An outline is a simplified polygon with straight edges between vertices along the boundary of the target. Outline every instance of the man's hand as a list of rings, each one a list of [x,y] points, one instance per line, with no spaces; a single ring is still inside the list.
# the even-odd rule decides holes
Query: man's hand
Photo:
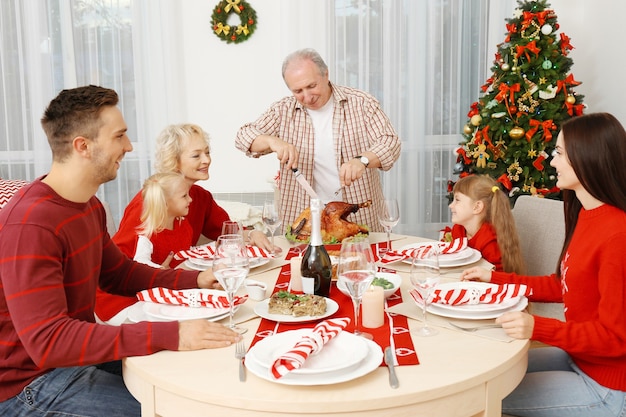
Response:
[[[199,288],[217,289],[221,289],[221,288],[214,275],[211,268],[206,270],[199,273],[197,279],[197,283]]]
[[[352,159],[347,162],[341,165],[339,172],[339,178],[342,186],[350,186],[352,182],[357,180],[362,177],[365,172],[366,168],[364,164],[357,159]]]
[[[250,151],[260,154],[270,153],[268,151],[274,152],[281,164],[285,164],[287,169],[297,168],[298,152],[294,145],[290,144],[275,136],[265,135],[260,135],[255,138],[250,147]]]
[[[178,350],[183,351],[226,347],[235,343],[241,339],[241,335],[223,325],[205,320],[201,319],[197,320],[189,320],[179,322],[179,343]]]

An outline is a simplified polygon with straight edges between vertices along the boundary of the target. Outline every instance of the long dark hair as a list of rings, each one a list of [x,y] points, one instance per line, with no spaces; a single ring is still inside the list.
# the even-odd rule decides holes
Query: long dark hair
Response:
[[[626,211],[626,132],[620,122],[612,115],[608,113],[592,113],[570,119],[563,123],[561,128],[565,150],[569,161],[580,183],[591,196],[604,203]],[[575,229],[582,205],[572,190],[563,190],[565,225],[565,239],[556,273],[560,278],[560,263],[568,247]]]

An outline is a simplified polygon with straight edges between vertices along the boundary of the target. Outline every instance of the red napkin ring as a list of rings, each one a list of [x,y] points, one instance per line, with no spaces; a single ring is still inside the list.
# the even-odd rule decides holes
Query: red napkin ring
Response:
[[[294,345],[294,347],[280,356],[272,365],[270,370],[274,378],[278,379],[290,372],[301,367],[309,356],[318,352],[322,349],[324,345],[342,331],[350,322],[350,318],[344,317],[345,318],[329,319],[318,323],[312,330],[311,334],[304,337]]]

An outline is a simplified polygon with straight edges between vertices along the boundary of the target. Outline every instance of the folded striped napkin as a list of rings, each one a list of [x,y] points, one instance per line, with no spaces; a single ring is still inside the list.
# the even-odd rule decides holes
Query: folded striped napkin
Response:
[[[506,301],[526,295],[530,295],[531,290],[526,285],[520,284],[501,284],[503,285],[465,288],[453,288],[447,289],[435,288],[430,296],[430,302],[434,304],[440,304],[457,306],[462,305],[491,304],[500,304]],[[422,297],[416,289],[412,289],[409,293],[417,303],[421,305],[422,301]]]
[[[299,341],[289,350],[278,357],[272,365],[270,370],[274,378],[278,379],[290,372],[301,367],[309,356],[319,352],[323,347],[327,343],[341,332],[351,321],[347,316],[343,318],[330,319],[320,322],[312,329],[311,333],[304,337]]]
[[[219,309],[229,308],[229,304],[227,296],[222,292],[216,293],[216,290],[200,289],[174,290],[160,287],[156,287],[139,292],[135,295],[140,301],[144,301],[156,303],[194,307],[207,307]],[[235,296],[233,301],[235,306],[242,304],[247,301],[248,295],[242,296]]]
[[[205,245],[191,248],[187,250],[180,251],[174,254],[174,259],[178,260],[193,259],[205,259],[212,260],[215,254],[215,249],[213,245],[209,244],[210,245]],[[249,258],[274,258],[274,254],[266,252],[266,251],[256,246],[247,245],[247,251]]]
[[[429,244],[421,245],[418,247],[405,249],[398,251],[388,251],[380,261],[382,264],[390,263],[412,258],[419,258],[423,257],[428,253],[436,248],[439,249],[439,254],[450,254],[462,251],[468,247],[468,239],[465,237],[456,239],[450,242],[433,242]]]

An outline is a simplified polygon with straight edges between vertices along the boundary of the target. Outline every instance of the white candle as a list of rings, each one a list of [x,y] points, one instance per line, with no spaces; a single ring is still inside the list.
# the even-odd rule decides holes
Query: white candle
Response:
[[[301,267],[302,257],[294,257],[290,259],[291,276],[290,281],[290,292],[302,292],[303,288],[301,274],[300,269]]]
[[[378,328],[384,324],[384,291],[382,287],[373,285],[363,294],[362,301],[362,325],[366,328]]]

